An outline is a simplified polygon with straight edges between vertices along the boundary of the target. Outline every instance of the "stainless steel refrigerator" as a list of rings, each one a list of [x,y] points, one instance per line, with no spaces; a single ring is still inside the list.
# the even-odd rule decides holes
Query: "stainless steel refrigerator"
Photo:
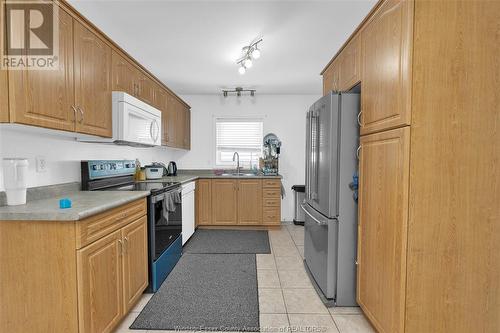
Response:
[[[359,130],[356,119],[360,109],[359,93],[341,93],[331,92],[316,102],[307,113],[306,174],[306,195],[302,207],[305,213],[305,229],[304,252],[306,266],[316,285],[327,299],[334,302],[338,306],[356,306],[356,262],[357,226],[357,205],[353,196],[353,192],[349,186],[357,169],[357,159],[356,154],[359,138]]]

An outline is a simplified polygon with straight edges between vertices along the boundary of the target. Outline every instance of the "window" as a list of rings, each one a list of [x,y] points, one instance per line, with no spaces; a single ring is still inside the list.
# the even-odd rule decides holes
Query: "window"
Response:
[[[234,152],[238,152],[240,159],[240,166],[247,168],[251,166],[258,165],[259,158],[262,157],[263,123],[262,119],[250,118],[216,118],[215,122],[216,134],[216,166],[232,166],[236,163],[232,161]]]

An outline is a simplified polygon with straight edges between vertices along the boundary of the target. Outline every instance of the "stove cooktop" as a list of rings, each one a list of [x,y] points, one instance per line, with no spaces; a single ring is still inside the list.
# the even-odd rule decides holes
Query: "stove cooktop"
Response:
[[[180,182],[136,182],[134,183],[124,184],[117,186],[104,188],[100,190],[115,191],[149,191],[152,193],[162,192],[180,186]]]

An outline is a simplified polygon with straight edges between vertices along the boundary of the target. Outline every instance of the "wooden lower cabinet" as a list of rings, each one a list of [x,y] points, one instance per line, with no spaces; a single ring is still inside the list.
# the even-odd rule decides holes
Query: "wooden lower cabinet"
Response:
[[[195,202],[196,200],[196,225],[210,225],[212,220],[212,205],[211,180],[207,179],[199,179],[197,181],[195,193],[196,195]]]
[[[201,179],[197,180],[196,196],[196,226],[213,225],[245,225],[249,226],[268,225],[279,225],[281,222],[281,179],[263,179],[259,178],[249,179],[219,178],[221,179]]]
[[[143,216],[142,218],[128,225],[122,229],[122,237],[124,250],[123,259],[123,286],[124,296],[123,300],[124,306],[124,312],[129,311],[139,299],[148,284],[148,258],[147,221],[147,217]]]
[[[410,127],[397,129],[360,137],[360,144],[361,148],[359,166],[358,237],[358,260],[357,301],[367,316],[379,332],[395,333],[404,331],[406,268],[407,222],[408,216],[408,196]]]
[[[217,225],[232,225],[237,224],[238,218],[237,184],[237,180],[231,179],[214,179],[212,182],[212,199],[211,197],[212,205],[212,224]]]
[[[78,251],[77,252],[79,328],[81,332],[110,332],[121,319],[123,312],[123,279],[122,275],[123,267],[122,259],[123,243],[121,231],[118,230]]]
[[[0,293],[2,301],[0,305],[0,331],[13,333],[36,332],[100,333],[113,331],[139,299],[148,282],[146,199],[141,199],[80,221],[0,221]]]
[[[238,224],[262,224],[262,179],[253,179],[251,180],[238,180]]]

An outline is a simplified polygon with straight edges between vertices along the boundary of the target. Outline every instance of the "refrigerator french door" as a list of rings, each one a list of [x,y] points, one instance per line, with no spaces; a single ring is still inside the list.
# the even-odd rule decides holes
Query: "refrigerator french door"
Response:
[[[332,92],[316,102],[307,112],[306,161],[306,198],[302,207],[305,213],[305,229],[304,252],[306,265],[310,274],[326,299],[334,301],[338,306],[355,306],[356,261],[357,205],[353,198],[353,193],[349,186],[357,167],[356,149],[358,144],[359,130],[357,123],[357,115],[359,111],[359,93],[338,93]]]

